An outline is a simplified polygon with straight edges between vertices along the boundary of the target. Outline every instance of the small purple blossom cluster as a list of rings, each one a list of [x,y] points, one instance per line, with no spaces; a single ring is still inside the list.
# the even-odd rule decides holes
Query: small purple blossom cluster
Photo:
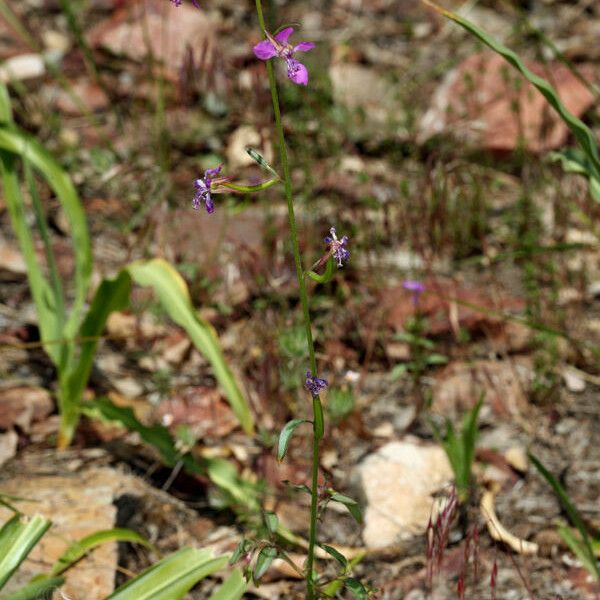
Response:
[[[203,178],[196,179],[194,183],[196,191],[193,200],[193,208],[197,210],[200,206],[200,202],[204,201],[207,212],[210,214],[214,212],[214,204],[211,193],[215,191],[213,188],[216,181],[216,176],[219,175],[222,169],[222,164],[216,168],[206,170]]]
[[[331,254],[337,262],[338,267],[343,267],[343,262],[349,260],[350,254],[346,247],[349,239],[348,236],[344,236],[340,239],[337,238],[335,227],[331,227],[329,231],[330,235],[324,238],[325,243],[329,245]]]
[[[306,371],[306,377],[305,386],[311,394],[313,398],[317,397],[320,393],[324,389],[328,386],[327,380],[312,376],[310,371]]]
[[[415,280],[405,280],[402,285],[404,289],[412,292],[412,301],[415,308],[418,306],[421,294],[425,291],[426,287],[422,282]]]
[[[254,46],[253,51],[257,58],[265,61],[274,57],[278,57],[286,61],[287,67],[287,75],[290,80],[299,85],[308,85],[308,71],[306,67],[293,56],[298,52],[306,52],[314,48],[315,44],[311,42],[301,42],[294,46],[288,43],[288,39],[295,30],[291,27],[286,27],[274,36],[265,32],[267,39],[260,42]]]
[[[174,6],[178,7],[182,5],[182,1],[184,0],[170,0],[171,3],[175,5]],[[201,8],[199,2],[196,0],[191,0],[193,5],[197,8],[199,9]]]

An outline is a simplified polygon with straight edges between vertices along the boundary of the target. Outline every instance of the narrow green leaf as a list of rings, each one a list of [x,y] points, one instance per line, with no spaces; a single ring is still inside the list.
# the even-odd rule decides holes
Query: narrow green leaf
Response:
[[[51,525],[49,520],[39,515],[30,518],[17,514],[7,521],[0,530],[0,587],[1,589],[21,563],[28,555]]]
[[[50,572],[52,576],[61,574],[86,555],[90,551],[97,546],[104,543],[116,541],[137,543],[149,547],[151,546],[144,537],[132,530],[121,528],[112,528],[112,529],[97,531],[76,542],[72,543],[54,565]]]
[[[277,458],[278,462],[283,460],[287,452],[289,442],[296,428],[303,423],[307,423],[311,422],[306,420],[300,419],[293,419],[285,424],[280,433],[278,444]]]
[[[45,595],[60,587],[64,583],[65,579],[62,577],[45,577],[36,578],[16,591],[2,598],[2,600],[39,600],[48,597]]]
[[[576,508],[570,500],[566,491],[555,477],[550,473],[536,456],[531,453],[528,453],[529,458],[536,468],[552,488],[564,509],[570,521],[577,529],[582,537],[582,543],[586,549],[588,560],[594,564],[594,573],[600,581],[600,571],[593,557],[594,555],[590,542],[589,534],[581,516]]]
[[[152,566],[137,577],[124,585],[109,596],[106,600],[181,600],[190,589],[203,578],[223,568],[227,563],[227,556],[213,558],[209,551],[190,548],[183,548]]]
[[[107,320],[112,312],[124,309],[128,305],[131,288],[131,279],[127,271],[122,271],[116,278],[103,280],[97,290],[87,314],[80,328],[78,335],[81,340],[81,352],[77,362],[68,366],[60,375],[59,393],[58,397],[61,411],[61,425],[59,447],[64,447],[69,444],[77,424],[82,394],[88,381],[97,347],[99,338],[103,332]]]
[[[247,584],[240,570],[236,569],[215,592],[212,593],[209,600],[239,600],[243,595],[247,587]]]
[[[298,491],[301,491],[310,495],[311,491],[309,487],[305,484],[297,484],[293,483],[288,480],[283,480],[282,483]]]
[[[42,341],[55,340],[64,335],[59,326],[54,295],[51,287],[44,275],[36,254],[33,237],[27,219],[17,171],[15,157],[8,152],[0,151],[0,166],[2,177],[4,197],[14,231],[27,267],[27,276],[32,297],[36,308]],[[49,345],[43,347],[55,366],[59,366],[61,353],[59,345]]]
[[[333,278],[334,270],[334,260],[330,256],[326,263],[326,267],[325,272],[321,275],[311,270],[306,272],[306,275],[318,283],[323,284],[328,283]]]
[[[279,521],[277,516],[274,512],[266,511],[263,516],[264,516],[265,525],[270,533],[273,534],[277,533],[278,529],[278,525]]]
[[[319,544],[320,547],[337,561],[344,569],[348,569],[348,561],[344,555],[340,552],[331,546],[326,544]]]
[[[558,529],[559,534],[572,551],[578,558],[591,575],[595,577],[597,581],[600,581],[600,571],[596,560],[591,547],[587,547],[585,543],[576,537],[572,530],[565,526],[559,526]]]
[[[368,593],[362,583],[356,579],[351,577],[344,580],[344,586],[359,600],[368,600]]]
[[[85,302],[92,269],[92,256],[90,239],[85,214],[74,186],[68,175],[60,166],[51,155],[34,137],[11,126],[7,128],[0,128],[0,149],[27,160],[46,180],[60,202],[69,223],[72,244],[75,260],[75,297],[65,329],[61,334],[65,337],[72,337],[78,329],[82,312]]]
[[[187,285],[177,271],[167,262],[161,259],[154,259],[149,261],[141,261],[130,264],[127,269],[133,280],[140,285],[153,288],[163,306],[171,318],[179,325],[184,328],[199,351],[208,359],[212,366],[217,379],[223,388],[228,401],[246,433],[252,434],[254,430],[254,423],[250,408],[240,389],[239,385],[225,360],[216,335],[209,323],[199,318],[192,306]]]
[[[242,556],[247,553],[252,546],[252,542],[243,538],[239,543],[229,559],[229,564],[232,565],[236,563]]]
[[[362,514],[359,506],[356,501],[349,497],[336,492],[335,492],[330,495],[330,500],[343,504],[358,523],[362,523]]]
[[[253,579],[256,584],[268,569],[278,554],[277,548],[270,546],[266,546],[262,548],[257,557],[256,564],[254,570]]]
[[[280,179],[279,175],[275,170],[258,151],[250,147],[247,147],[246,150],[249,156],[263,168],[269,172],[278,179]]]
[[[459,15],[443,8],[428,0],[423,1],[431,6],[439,13],[455,22],[466,30],[503,58],[516,69],[531,83],[535,86],[572,132],[590,162],[590,176],[600,181],[600,160],[593,133],[582,121],[571,113],[564,105],[555,89],[545,80],[528,69],[517,54],[494,39],[490,35]]]

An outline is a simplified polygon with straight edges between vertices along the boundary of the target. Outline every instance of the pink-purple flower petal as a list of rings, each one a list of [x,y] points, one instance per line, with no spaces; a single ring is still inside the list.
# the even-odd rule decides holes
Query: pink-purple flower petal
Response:
[[[301,42],[293,48],[294,53],[295,52],[306,52],[314,48],[315,48],[315,44],[311,42]]]
[[[294,59],[288,59],[288,67],[287,74],[289,79],[295,83],[301,85],[308,85],[309,77],[307,68],[301,63]]]
[[[254,46],[253,50],[255,55],[261,60],[267,60],[277,55],[277,51],[275,47],[271,41],[267,40],[263,40]]]
[[[289,38],[294,31],[294,28],[290,27],[287,27],[282,30],[277,34],[274,37],[276,41],[283,45],[287,44]]]

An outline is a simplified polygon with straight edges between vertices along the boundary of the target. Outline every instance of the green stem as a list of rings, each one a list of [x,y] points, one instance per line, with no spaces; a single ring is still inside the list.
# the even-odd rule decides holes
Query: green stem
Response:
[[[292,193],[292,185],[278,95],[274,71],[272,63],[268,61],[266,66],[268,74],[282,167],[284,187],[288,210],[288,216],[292,245],[304,322],[312,376],[317,376],[317,366],[311,324],[310,312],[303,267],[300,253]],[[312,468],[311,503],[308,553],[306,567],[307,595],[308,600],[312,600],[315,596],[315,583],[313,573],[314,558],[317,530],[318,487],[319,445],[320,440],[323,436],[323,412],[320,399],[317,395],[313,400],[313,445]],[[261,0],[256,0],[256,8],[261,31],[264,35],[266,30]]]

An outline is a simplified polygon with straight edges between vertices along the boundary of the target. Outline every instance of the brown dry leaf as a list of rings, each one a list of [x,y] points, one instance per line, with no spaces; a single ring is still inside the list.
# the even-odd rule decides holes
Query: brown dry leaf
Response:
[[[210,437],[222,438],[232,432],[239,424],[229,405],[224,401],[219,391],[212,388],[200,386],[196,387],[190,387],[178,392],[169,399],[160,403],[153,415],[153,419],[171,427],[183,424],[189,426],[195,436],[199,438]]]
[[[52,412],[54,406],[49,392],[43,388],[19,386],[0,390],[0,429],[10,429],[16,425],[24,432],[28,432],[32,423],[42,420]]]
[[[510,67],[503,58],[495,54],[482,53],[470,56],[448,74],[435,93],[431,107],[423,117],[420,126],[419,138],[422,143],[437,133],[448,132],[465,137],[469,142],[491,151],[511,151],[522,145],[529,151],[539,153],[565,145],[569,131],[567,127],[537,90]],[[564,65],[552,63],[546,65],[525,60],[527,66],[535,73],[551,82],[568,110],[579,117],[593,105],[593,96],[589,89]],[[577,68],[585,78],[592,82],[595,71],[591,65],[582,65]]]
[[[147,58],[151,52],[154,59],[164,64],[167,76],[177,79],[189,48],[193,50],[201,49],[203,70],[210,70],[216,47],[214,27],[206,13],[184,3],[175,10],[171,4],[162,0],[143,0],[127,4],[112,17],[102,22],[91,30],[87,38],[93,47],[105,49],[116,55],[125,56],[140,63]]]

